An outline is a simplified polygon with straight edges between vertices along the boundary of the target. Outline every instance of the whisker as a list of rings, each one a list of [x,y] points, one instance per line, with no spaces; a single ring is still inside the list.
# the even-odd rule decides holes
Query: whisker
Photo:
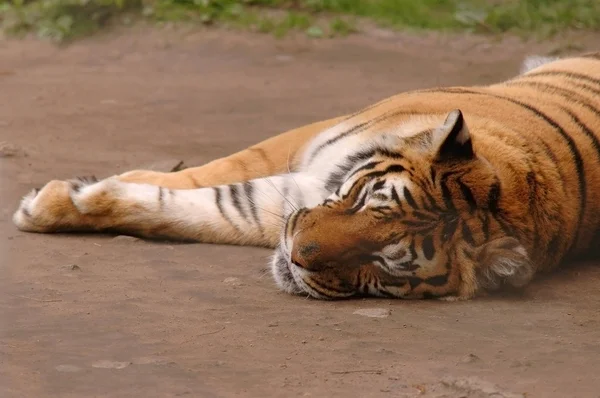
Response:
[[[248,202],[249,202],[254,205],[257,209],[268,214],[270,214],[280,221],[285,222],[286,218],[282,215],[266,209],[262,207],[258,204],[249,198],[247,198]]]
[[[298,210],[297,206],[296,206],[285,197],[277,188],[274,183],[274,182],[269,179],[265,180],[270,184],[281,197],[292,207],[294,211],[296,211]]]

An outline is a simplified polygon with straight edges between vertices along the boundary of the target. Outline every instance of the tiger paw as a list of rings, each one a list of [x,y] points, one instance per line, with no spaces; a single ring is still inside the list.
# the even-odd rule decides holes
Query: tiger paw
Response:
[[[84,188],[97,183],[96,177],[85,177],[67,181],[52,180],[41,189],[35,189],[22,198],[18,209],[13,216],[13,221],[20,230],[32,232],[51,232],[89,229],[91,227],[88,217],[81,213],[73,201],[73,197]]]

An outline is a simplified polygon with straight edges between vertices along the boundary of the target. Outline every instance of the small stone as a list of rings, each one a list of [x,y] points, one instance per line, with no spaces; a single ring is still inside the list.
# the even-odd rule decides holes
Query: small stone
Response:
[[[169,363],[169,362],[166,358],[160,357],[141,357],[133,359],[132,363],[136,365],[165,365]]]
[[[462,364],[463,363],[473,363],[481,361],[481,360],[477,355],[470,353],[461,359]]]
[[[242,286],[244,285],[242,281],[238,278],[234,277],[229,277],[225,279],[224,278],[223,283],[224,283],[231,286],[237,287]]]
[[[75,365],[63,364],[55,367],[56,370],[60,372],[68,372],[72,373],[73,372],[77,372],[81,370],[81,368]]]
[[[91,366],[95,368],[112,369],[122,369],[130,365],[132,363],[130,362],[122,362],[106,360],[100,360],[100,361],[93,362]]]
[[[272,322],[274,323],[270,323],[269,322],[268,327],[277,327],[279,326],[278,323]]]
[[[369,308],[365,309],[360,309],[353,312],[353,314],[358,315],[374,318],[385,318],[391,315],[391,310],[383,308]]]
[[[114,236],[113,241],[130,242],[137,242],[142,240],[136,237],[124,235],[119,235],[115,237]]]
[[[74,264],[71,264],[66,266],[67,269],[73,271],[80,271],[81,269],[78,265]]]
[[[1,142],[0,143],[0,158],[5,157],[13,157],[25,155],[25,153],[23,149],[16,145],[3,141]]]

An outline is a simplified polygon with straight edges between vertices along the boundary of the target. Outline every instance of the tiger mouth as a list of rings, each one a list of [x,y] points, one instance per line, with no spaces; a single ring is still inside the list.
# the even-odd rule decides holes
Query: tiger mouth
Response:
[[[298,276],[295,275],[292,269],[293,265],[286,257],[282,249],[283,248],[278,248],[274,255],[272,266],[272,274],[278,286],[287,293],[294,294],[309,294],[311,293],[302,288],[302,283],[297,280]]]

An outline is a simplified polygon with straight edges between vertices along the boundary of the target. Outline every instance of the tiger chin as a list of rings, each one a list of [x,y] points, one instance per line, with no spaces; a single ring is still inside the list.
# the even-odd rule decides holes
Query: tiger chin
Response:
[[[505,287],[523,288],[540,272],[548,271],[571,258],[589,253],[598,240],[600,223],[600,58],[599,52],[563,59],[536,57],[527,59],[521,74],[505,82],[479,87],[440,87],[401,93],[356,112],[287,131],[230,156],[200,166],[169,173],[136,170],[102,179],[55,180],[25,196],[12,219],[19,229],[32,232],[109,231],[145,237],[269,247],[275,249],[270,266],[277,286],[285,292],[321,299],[337,299],[364,296],[416,299],[464,300]]]

